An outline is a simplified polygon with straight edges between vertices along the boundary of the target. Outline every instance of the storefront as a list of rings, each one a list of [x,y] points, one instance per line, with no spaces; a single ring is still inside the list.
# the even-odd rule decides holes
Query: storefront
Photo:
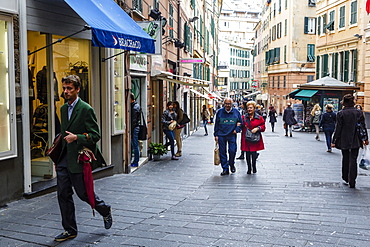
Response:
[[[22,142],[23,130],[22,117],[22,101],[21,78],[23,75],[20,70],[21,62],[25,59],[24,55],[26,51],[22,45],[24,38],[19,35],[20,29],[24,28],[24,10],[22,7],[25,1],[14,0],[12,1],[1,1],[0,4],[0,206],[4,206],[6,202],[19,198],[24,189],[23,176],[23,167]]]
[[[82,7],[80,2],[67,0],[57,0],[50,5],[47,0],[41,1],[27,1],[27,25],[28,71],[29,79],[27,83],[28,93],[26,99],[29,104],[23,111],[28,113],[30,126],[28,137],[29,141],[24,143],[25,153],[29,149],[30,157],[28,161],[25,156],[25,178],[32,178],[25,182],[26,185],[55,178],[54,167],[45,153],[56,134],[60,132],[60,107],[65,103],[63,98],[61,81],[63,77],[73,74],[80,76],[82,84],[79,97],[91,105],[95,110],[102,133],[102,139],[99,144],[108,166],[103,172],[113,173],[130,172],[129,166],[131,158],[130,131],[130,91],[134,92],[144,106],[147,100],[146,91],[147,83],[146,74],[139,73],[135,76],[129,72],[129,52],[124,50],[134,50],[134,52],[154,52],[154,42],[114,1],[106,5],[97,7],[93,1],[86,1]],[[140,59],[133,59],[141,65],[148,63],[141,60],[147,56],[141,55]],[[113,27],[113,31],[105,26],[106,22],[111,22],[108,26]],[[130,34],[126,34],[124,25],[128,26]],[[30,186],[26,193],[31,193],[35,190]],[[116,17],[111,19],[106,13]],[[146,156],[145,148],[141,153]]]
[[[312,109],[315,104],[319,104],[323,110],[327,104],[332,104],[335,112],[339,111],[342,107],[340,102],[342,98],[345,94],[355,94],[353,93],[360,88],[343,82],[331,77],[324,77],[317,80],[304,84],[300,85],[298,89],[295,90],[288,94],[289,98],[302,101],[303,107],[303,117],[301,125],[305,128],[311,127],[310,118],[311,120],[310,114]]]

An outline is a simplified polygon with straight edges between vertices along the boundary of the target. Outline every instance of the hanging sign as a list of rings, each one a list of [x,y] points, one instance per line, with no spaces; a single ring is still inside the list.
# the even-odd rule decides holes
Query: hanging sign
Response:
[[[204,58],[183,58],[178,61],[181,63],[204,63]]]

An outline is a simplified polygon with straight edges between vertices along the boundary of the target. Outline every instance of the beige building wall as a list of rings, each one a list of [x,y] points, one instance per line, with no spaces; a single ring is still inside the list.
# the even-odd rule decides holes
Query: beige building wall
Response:
[[[319,78],[323,77],[326,71],[331,76],[339,80],[361,87],[355,94],[357,103],[363,105],[364,103],[364,86],[366,79],[365,73],[366,57],[366,46],[364,34],[364,30],[369,19],[364,9],[366,2],[365,0],[342,0],[340,1],[331,0],[327,1],[319,1],[317,4],[317,18],[321,20],[320,34],[317,35],[317,42],[316,51],[321,60],[317,66],[316,75]],[[325,15],[328,24],[333,26],[325,28],[322,23],[325,19]],[[365,98],[365,110],[369,110],[370,101],[366,103],[366,96]],[[328,56],[328,61],[326,64],[323,56]],[[334,20],[333,24],[330,20]]]

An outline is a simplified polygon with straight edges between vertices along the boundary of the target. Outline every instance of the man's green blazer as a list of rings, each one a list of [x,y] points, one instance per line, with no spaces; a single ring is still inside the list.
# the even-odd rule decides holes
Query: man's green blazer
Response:
[[[77,140],[69,144],[63,139],[62,151],[57,164],[61,161],[63,155],[67,153],[68,159],[68,168],[71,173],[83,173],[83,164],[78,164],[78,159],[79,151],[86,147],[90,149],[94,154],[97,160],[92,163],[92,170],[103,166],[105,162],[97,143],[101,138],[100,130],[97,121],[96,115],[94,109],[90,105],[79,98],[73,110],[70,120],[68,120],[68,103],[64,104],[61,108],[61,133],[63,138],[67,135],[66,130],[76,135],[77,135]],[[90,138],[88,139],[85,133],[87,133]]]

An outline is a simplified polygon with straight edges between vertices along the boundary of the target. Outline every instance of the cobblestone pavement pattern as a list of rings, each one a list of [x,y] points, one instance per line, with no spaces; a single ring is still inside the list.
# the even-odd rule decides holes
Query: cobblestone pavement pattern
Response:
[[[341,182],[341,155],[339,149],[327,154],[323,133],[320,142],[316,141],[314,133],[294,132],[292,138],[284,136],[281,119],[278,120],[276,133],[272,133],[269,125],[264,136],[266,150],[261,152],[257,164],[257,174],[246,175],[246,161],[236,161],[236,173],[228,176],[220,177],[221,168],[213,165],[213,135],[203,136],[204,132],[202,128],[184,141],[183,154],[179,161],[170,161],[170,155],[164,156],[157,162],[150,161],[132,174],[120,174],[95,181],[96,191],[105,201],[112,204],[114,221],[113,226],[110,230],[105,230],[101,216],[93,217],[88,205],[75,198],[79,233],[77,238],[60,243],[53,241],[54,236],[62,232],[56,193],[51,193],[37,198],[10,203],[8,207],[0,210],[0,246],[156,246],[160,247],[179,246],[185,247],[206,246],[319,246],[323,247],[336,246],[370,246],[370,212],[369,208],[370,194],[370,173],[360,169],[356,189],[349,188]],[[212,126],[208,127],[212,134]]]

